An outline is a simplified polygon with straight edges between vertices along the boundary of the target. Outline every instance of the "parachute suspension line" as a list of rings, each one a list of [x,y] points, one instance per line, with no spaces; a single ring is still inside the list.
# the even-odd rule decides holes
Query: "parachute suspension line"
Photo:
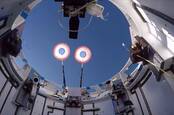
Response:
[[[81,31],[86,29],[90,26],[93,19],[93,16],[91,16],[89,20],[87,25],[78,31]]]
[[[107,17],[111,14],[108,12],[103,16],[103,21],[108,21]]]
[[[65,73],[65,69],[63,61],[62,62],[61,66],[62,64],[62,71],[63,83],[63,87],[65,90],[66,86],[66,82]]]
[[[81,69],[80,82],[80,88],[82,88],[83,80],[84,67],[83,63],[82,65],[81,63]]]

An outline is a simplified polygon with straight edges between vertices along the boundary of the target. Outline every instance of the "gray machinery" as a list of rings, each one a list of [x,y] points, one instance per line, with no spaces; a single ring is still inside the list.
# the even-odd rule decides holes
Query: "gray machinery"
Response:
[[[62,90],[62,86],[51,83],[40,76],[27,62],[22,53],[21,48],[22,40],[21,42],[20,35],[22,31],[22,27],[28,14],[42,0],[0,0],[0,115],[174,115],[174,38],[174,0],[110,0],[124,15],[128,21],[130,30],[132,47],[130,49],[130,57],[124,67],[117,74],[107,81],[98,85],[80,88],[74,88],[68,87]],[[24,63],[23,68],[17,65],[15,60],[17,55]],[[129,68],[136,62],[137,66],[128,75]]]

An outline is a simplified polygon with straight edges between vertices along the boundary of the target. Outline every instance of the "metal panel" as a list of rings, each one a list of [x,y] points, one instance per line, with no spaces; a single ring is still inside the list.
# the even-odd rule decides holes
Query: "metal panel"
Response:
[[[65,104],[56,102],[55,104],[55,108],[56,107],[64,109],[64,105]]]
[[[83,108],[86,109],[93,109],[93,104],[86,104],[86,106],[85,104]],[[83,112],[83,115],[93,115],[93,114],[92,110],[91,112]]]
[[[152,73],[152,75],[147,82],[142,88],[143,91],[148,103],[153,115],[174,115],[173,106],[174,108],[174,93],[172,89],[169,85],[166,80],[163,80],[159,82],[157,82],[154,75]]]
[[[174,1],[170,0],[164,0],[166,1],[162,0],[158,0],[158,2],[155,0],[138,0],[138,2],[142,5],[144,5],[157,10],[165,14],[174,18],[174,13],[171,11],[173,11],[172,8],[173,10]]]
[[[14,115],[14,114],[16,110],[16,105],[13,103],[12,102],[16,91],[17,90],[13,87],[7,100],[2,111],[1,115]]]
[[[100,108],[100,111],[94,113],[101,115],[115,115],[114,109],[111,97],[110,99],[106,100],[101,100],[103,101],[97,102],[95,104],[95,108]]]
[[[64,115],[64,111],[56,109],[54,109],[52,114],[51,112],[49,115]],[[55,102],[55,105],[53,105],[57,108],[65,109],[64,108],[64,104],[63,103]],[[72,113],[71,115],[73,115]],[[76,115],[76,114],[75,113],[75,115]]]
[[[17,115],[30,115],[31,110],[25,110],[25,109],[20,107],[17,111],[16,110]]]
[[[51,106],[53,105],[53,100],[47,98],[46,101],[45,107],[44,110],[43,115],[48,115],[48,112],[52,110],[48,108],[48,105]]]
[[[139,99],[140,100],[140,104],[141,104],[144,115],[149,115],[145,104],[141,93],[139,89],[139,87],[136,91]]]
[[[2,109],[4,102],[5,101],[6,101],[8,95],[12,85],[11,86],[10,82],[8,82],[5,87],[0,96],[0,108]]]
[[[5,77],[0,70],[0,92],[4,86],[7,79]]]
[[[64,115],[64,111],[54,109],[54,112],[49,114],[50,115]],[[73,115],[72,113],[71,115]],[[76,115],[75,113],[74,115]]]
[[[67,106],[66,111],[66,115],[81,115],[81,108],[68,108]]]
[[[142,103],[139,103],[139,98],[137,98],[135,93],[131,95],[130,98],[130,99],[133,103],[134,111],[135,115],[143,115],[141,109],[142,109],[140,105]]]
[[[42,112],[44,104],[45,98],[41,97],[43,96],[37,95],[34,106],[32,113],[32,115],[42,115]]]

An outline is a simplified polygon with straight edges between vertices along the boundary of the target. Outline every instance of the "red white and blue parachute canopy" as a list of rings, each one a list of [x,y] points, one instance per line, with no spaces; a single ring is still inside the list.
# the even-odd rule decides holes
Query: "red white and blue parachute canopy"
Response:
[[[60,43],[56,45],[53,50],[53,54],[56,59],[60,61],[64,61],[69,57],[70,53],[70,49],[68,45],[64,43]]]
[[[82,46],[78,48],[77,48],[75,52],[75,57],[76,61],[80,63],[80,64],[84,64],[90,61],[90,60],[92,56],[91,50],[87,47],[86,46]]]

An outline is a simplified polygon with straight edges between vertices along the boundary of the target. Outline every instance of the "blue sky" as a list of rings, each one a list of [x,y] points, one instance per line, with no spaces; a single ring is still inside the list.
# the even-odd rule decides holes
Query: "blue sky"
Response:
[[[32,11],[27,19],[23,35],[22,37],[23,41],[23,48],[25,56],[29,62],[32,67],[36,69],[44,78],[54,82],[55,83],[62,84],[61,62],[59,62],[53,57],[52,52],[53,47],[58,43],[64,42],[68,44],[71,49],[71,53],[69,58],[65,62],[65,69],[67,85],[69,86],[78,87],[80,79],[80,65],[75,61],[74,56],[75,49],[82,45],[84,45],[90,48],[92,52],[92,58],[90,62],[84,65],[84,86],[98,84],[105,81],[110,78],[122,68],[128,58],[128,54],[122,46],[123,42],[129,46],[130,42],[130,37],[128,28],[128,24],[126,20],[119,10],[112,4],[108,1],[103,2],[104,0],[99,2],[105,7],[104,15],[108,13],[110,14],[106,17],[107,21],[104,21],[98,18],[94,17],[90,25],[87,29],[83,29],[90,19],[88,14],[85,19],[80,19],[81,21],[80,30],[78,40],[70,40],[68,37],[68,32],[66,31],[68,28],[68,18],[63,18],[62,14],[58,13],[60,5],[52,0],[43,0],[43,2],[41,3]],[[58,23],[59,19],[64,26],[64,29],[61,28]]]

